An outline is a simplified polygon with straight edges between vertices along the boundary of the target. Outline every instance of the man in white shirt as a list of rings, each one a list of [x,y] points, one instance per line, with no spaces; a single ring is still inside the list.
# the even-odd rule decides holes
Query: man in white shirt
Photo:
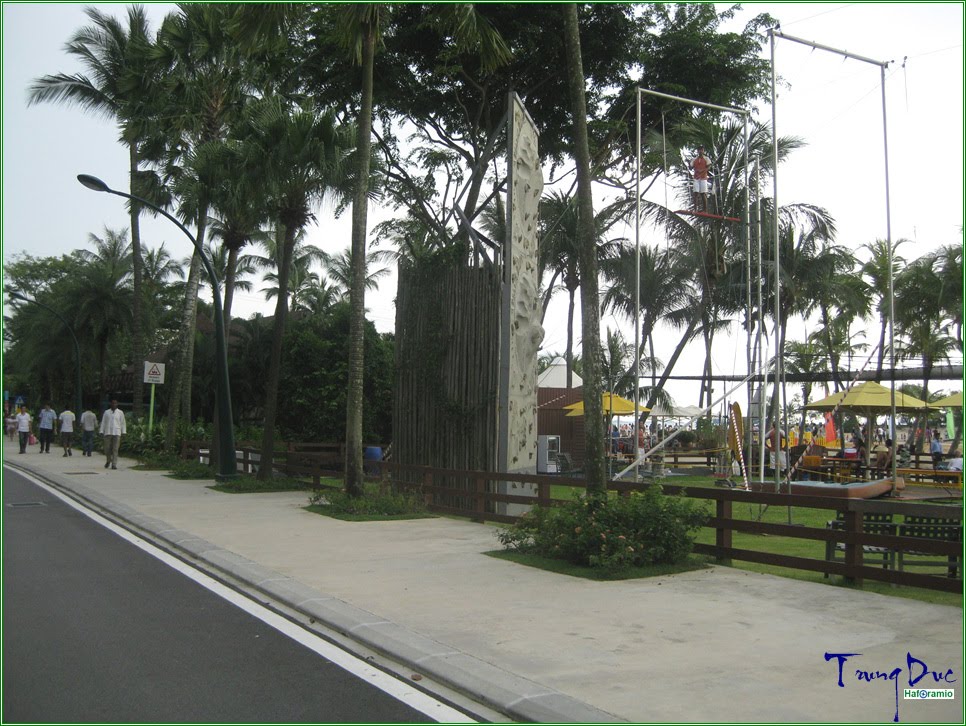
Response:
[[[104,412],[101,420],[100,431],[104,437],[104,441],[106,457],[105,468],[117,469],[117,457],[121,435],[126,434],[126,420],[123,411],[117,408],[117,400],[111,399],[110,408]]]
[[[59,417],[59,427],[61,439],[61,443],[64,450],[63,457],[72,456],[72,444],[73,428],[75,420],[75,415],[68,407],[63,410]]]
[[[32,418],[27,411],[25,406],[21,405],[19,412],[16,416],[17,428],[19,436],[19,453],[22,454],[26,453],[26,449],[31,433]]]
[[[81,416],[80,421],[82,440],[83,455],[88,457],[92,456],[94,441],[94,435],[98,428],[98,421],[96,415],[87,407]]]

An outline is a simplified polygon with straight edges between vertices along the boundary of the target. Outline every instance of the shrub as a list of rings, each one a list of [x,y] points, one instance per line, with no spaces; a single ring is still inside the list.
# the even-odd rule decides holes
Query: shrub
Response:
[[[709,513],[705,506],[681,496],[665,495],[658,484],[641,493],[633,492],[629,496],[595,500],[583,497],[558,507],[545,508],[536,507],[515,524],[499,532],[498,537],[505,548],[568,561],[575,564],[617,571],[633,566],[657,564],[673,564],[683,562],[691,551],[695,532],[708,520]]]
[[[408,492],[378,491],[367,491],[365,495],[360,497],[352,497],[340,490],[328,489],[314,493],[310,499],[310,505],[326,507],[341,514],[386,516],[425,513],[426,508],[422,498]]]

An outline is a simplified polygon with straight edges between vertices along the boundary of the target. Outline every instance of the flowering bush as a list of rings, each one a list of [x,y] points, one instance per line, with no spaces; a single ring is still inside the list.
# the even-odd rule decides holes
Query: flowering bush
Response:
[[[681,496],[665,495],[658,484],[641,493],[633,492],[629,496],[595,500],[583,497],[558,507],[545,508],[536,507],[510,527],[499,531],[498,537],[505,548],[568,561],[576,564],[616,571],[633,566],[679,563],[686,559],[692,548],[694,534],[708,519],[709,513],[705,506]]]

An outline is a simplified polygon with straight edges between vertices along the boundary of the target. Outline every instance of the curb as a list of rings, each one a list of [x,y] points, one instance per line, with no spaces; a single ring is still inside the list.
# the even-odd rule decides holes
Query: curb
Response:
[[[36,476],[71,497],[82,502],[125,527],[147,535],[161,548],[192,562],[220,579],[229,578],[246,584],[255,591],[354,641],[516,720],[540,723],[625,723],[625,720],[559,692],[528,680],[319,591],[239,555],[117,502],[89,487],[48,472],[39,472],[29,466],[6,461],[11,468]]]

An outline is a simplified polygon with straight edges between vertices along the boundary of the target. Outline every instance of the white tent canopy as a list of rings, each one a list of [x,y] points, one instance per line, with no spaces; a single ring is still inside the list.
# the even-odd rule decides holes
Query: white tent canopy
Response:
[[[566,363],[563,358],[559,357],[552,361],[548,368],[539,374],[537,381],[538,387],[551,388],[566,388]],[[572,374],[572,388],[578,388],[582,386],[582,378],[574,372]]]
[[[649,416],[653,417],[686,418],[692,418],[703,414],[704,409],[694,406],[680,406],[674,405],[667,407],[658,404],[651,411]]]

